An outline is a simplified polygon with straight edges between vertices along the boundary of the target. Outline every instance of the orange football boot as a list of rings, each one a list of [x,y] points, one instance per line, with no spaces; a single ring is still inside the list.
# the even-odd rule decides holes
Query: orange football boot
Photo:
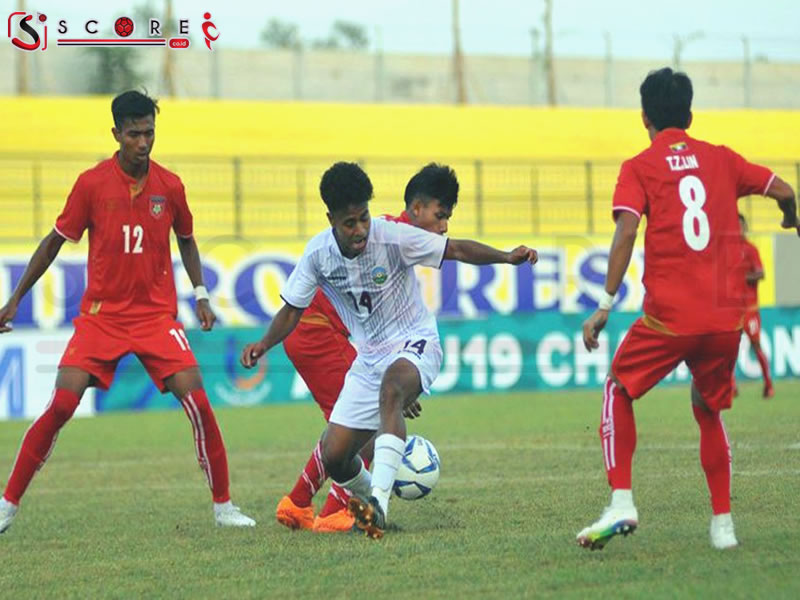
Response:
[[[276,513],[276,518],[278,522],[291,529],[312,529],[314,522],[313,506],[303,507],[296,506],[288,495],[283,497],[277,506]]]
[[[330,514],[324,517],[318,516],[314,519],[313,526],[313,531],[319,533],[351,532],[355,521],[354,517],[350,514],[346,508],[344,508],[336,512]]]

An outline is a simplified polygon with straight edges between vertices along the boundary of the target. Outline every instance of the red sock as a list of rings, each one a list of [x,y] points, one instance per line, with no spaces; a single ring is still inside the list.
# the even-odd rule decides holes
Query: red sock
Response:
[[[632,405],[633,401],[625,390],[609,378],[606,381],[604,389],[604,400],[601,418],[600,434],[602,441],[605,463],[609,484],[614,489],[631,489],[632,469],[632,462],[636,444],[636,429]]]
[[[730,513],[731,468],[731,455],[727,435],[719,412],[710,412],[693,405],[694,416],[700,428],[700,457],[702,466],[705,473],[710,493],[713,514]]]
[[[223,439],[214,414],[205,391],[201,388],[190,392],[180,401],[192,425],[198,462],[206,476],[212,493],[214,502],[222,503],[230,500],[227,457]]]
[[[326,517],[347,508],[347,503],[351,495],[349,491],[335,483],[332,483],[331,487],[325,503],[319,514],[319,517]]]
[[[324,467],[321,455],[321,440],[315,447],[309,459],[289,496],[293,503],[299,507],[306,507],[311,505],[311,500],[328,477]]]
[[[347,503],[351,495],[351,492],[345,488],[335,483],[332,483],[331,488],[324,505],[319,514],[320,517],[325,517],[347,508]],[[369,462],[363,459],[364,461],[365,468],[369,469]]]
[[[15,504],[19,503],[37,470],[42,467],[52,451],[60,428],[71,418],[81,399],[73,392],[63,389],[55,389],[50,402],[43,413],[30,427],[25,434],[4,493],[5,499]]]
[[[756,356],[761,368],[764,377],[765,387],[771,387],[772,384],[769,369],[769,364],[767,359],[762,349],[759,347],[755,351]]]

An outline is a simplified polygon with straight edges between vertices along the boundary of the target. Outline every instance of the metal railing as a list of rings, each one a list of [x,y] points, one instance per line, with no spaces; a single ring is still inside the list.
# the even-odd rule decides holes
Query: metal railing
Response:
[[[611,201],[620,161],[581,161],[457,160],[448,163],[456,170],[460,184],[459,202],[451,224],[451,235],[484,237],[531,235],[576,235],[612,233]],[[337,159],[326,157],[309,158],[287,157],[203,157],[160,157],[159,162],[179,174],[185,185],[198,239],[229,237],[259,241],[304,240],[328,225],[318,191],[320,175]],[[40,238],[50,230],[77,176],[99,159],[95,156],[0,156],[0,242],[26,242]],[[418,159],[359,159],[372,180],[375,191],[372,214],[401,212],[406,181],[423,165]],[[779,216],[772,202],[756,197],[740,200],[740,209],[749,219],[751,232],[762,233],[778,231]],[[800,188],[800,162],[764,161],[783,178]]]

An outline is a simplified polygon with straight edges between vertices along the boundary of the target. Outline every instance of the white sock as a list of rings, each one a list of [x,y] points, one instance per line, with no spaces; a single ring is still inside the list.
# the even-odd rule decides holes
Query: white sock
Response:
[[[388,507],[389,499],[397,471],[401,463],[405,447],[405,441],[392,434],[382,434],[375,439],[372,484],[372,494],[378,501],[386,516],[388,516]]]
[[[712,515],[712,523],[719,526],[727,524],[732,524],[732,517],[731,513],[721,513],[723,514]]]
[[[4,496],[0,496],[0,508],[10,508],[14,510],[18,508],[15,504],[7,500]]]
[[[214,502],[214,511],[216,515],[216,513],[224,511],[233,507],[232,503],[229,499],[229,501],[222,503],[220,503]]]
[[[634,506],[632,494],[632,490],[628,489],[616,489],[612,491],[611,506],[617,508],[628,508]]]
[[[359,496],[364,497],[370,494],[372,483],[372,477],[370,473],[365,467],[363,461],[359,456],[360,465],[360,469],[356,476],[349,480],[344,482],[335,482],[340,486]]]

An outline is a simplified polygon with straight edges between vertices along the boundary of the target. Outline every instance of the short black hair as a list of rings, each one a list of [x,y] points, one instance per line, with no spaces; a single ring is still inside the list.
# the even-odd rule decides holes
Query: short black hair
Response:
[[[333,165],[323,174],[320,184],[320,194],[328,209],[332,213],[345,209],[350,206],[366,203],[373,197],[373,186],[368,176],[357,163],[343,162],[338,162]]]
[[[410,179],[406,187],[404,197],[406,208],[410,207],[414,200],[419,198],[426,204],[433,199],[438,200],[444,207],[452,209],[458,200],[459,184],[454,170],[446,165],[442,165],[432,162],[425,166]]]
[[[686,129],[689,125],[691,117],[691,107],[693,92],[691,81],[684,72],[674,72],[669,66],[649,73],[640,87],[642,109],[649,120],[658,131],[672,127],[682,129]]]
[[[155,118],[156,113],[159,112],[157,101],[143,93],[134,90],[130,90],[116,96],[112,102],[111,109],[116,129],[121,129],[126,119],[137,119],[151,115]]]

